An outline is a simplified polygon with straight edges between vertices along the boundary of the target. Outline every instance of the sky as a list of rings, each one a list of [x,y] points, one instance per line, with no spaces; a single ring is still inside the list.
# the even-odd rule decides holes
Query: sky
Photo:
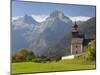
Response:
[[[12,3],[12,16],[22,16],[26,14],[32,14],[41,15],[45,15],[50,13],[55,10],[59,10],[65,12],[63,13],[69,16],[95,16],[95,9],[96,11],[95,6],[91,6],[87,5],[88,6],[84,5],[75,5],[65,4],[61,4],[47,3],[42,3],[28,2],[14,1]]]
[[[44,19],[45,21],[45,19],[52,11],[57,10],[61,11],[67,16],[73,16],[71,17],[78,16],[83,16],[94,17],[96,14],[96,7],[95,6],[85,5],[79,5],[65,4],[50,3],[46,3],[32,2],[18,1],[13,1],[12,4],[12,17],[15,18],[19,16],[24,16],[25,14],[32,15],[32,17],[36,17],[34,18],[40,21],[42,21]],[[82,19],[86,20],[84,18],[84,17]]]

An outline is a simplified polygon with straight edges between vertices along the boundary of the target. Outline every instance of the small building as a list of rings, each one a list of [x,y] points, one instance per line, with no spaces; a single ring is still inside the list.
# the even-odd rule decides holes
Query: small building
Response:
[[[72,34],[71,47],[71,55],[74,55],[82,53],[83,51],[84,45],[83,47],[84,43],[84,35],[79,32],[77,23],[75,21],[74,24],[72,27]]]
[[[74,22],[74,24],[72,26],[72,36],[71,40],[72,38],[71,43],[71,49],[70,47],[71,51],[70,49],[70,55],[68,56],[64,56],[63,55],[62,60],[67,59],[74,59],[75,56],[81,55],[81,54],[84,50],[84,43],[85,39],[84,41],[84,35],[80,33],[79,29],[78,31],[78,26],[76,22]]]

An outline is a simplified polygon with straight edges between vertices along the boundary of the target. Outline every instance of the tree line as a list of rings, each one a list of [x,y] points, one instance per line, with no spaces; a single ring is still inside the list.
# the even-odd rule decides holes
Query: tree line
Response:
[[[60,60],[61,58],[62,57],[49,56],[38,56],[34,54],[34,52],[28,49],[24,48],[23,48],[19,50],[14,54],[13,54],[11,58],[13,63],[18,62],[39,62],[37,63],[45,62],[43,63],[48,62],[54,62],[55,60],[55,62]]]

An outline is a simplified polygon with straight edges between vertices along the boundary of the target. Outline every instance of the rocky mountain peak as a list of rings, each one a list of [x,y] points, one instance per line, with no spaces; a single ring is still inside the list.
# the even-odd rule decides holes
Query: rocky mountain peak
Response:
[[[35,18],[31,18],[33,17],[26,14],[23,16],[23,22],[29,24],[36,24],[37,22],[33,19]]]
[[[53,11],[50,15],[50,17],[55,17],[64,16],[64,13],[58,10]]]

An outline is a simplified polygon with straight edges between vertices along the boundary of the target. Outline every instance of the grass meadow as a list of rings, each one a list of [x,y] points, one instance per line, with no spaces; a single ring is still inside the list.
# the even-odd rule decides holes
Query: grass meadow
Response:
[[[90,61],[75,59],[70,59],[68,60],[62,60],[57,62],[45,63],[40,63],[30,62],[26,62],[12,63],[12,74],[16,74],[31,73],[37,73],[40,72],[38,73],[45,72],[50,72],[65,71],[71,71],[80,70],[84,70],[95,69],[96,68],[95,61]]]

